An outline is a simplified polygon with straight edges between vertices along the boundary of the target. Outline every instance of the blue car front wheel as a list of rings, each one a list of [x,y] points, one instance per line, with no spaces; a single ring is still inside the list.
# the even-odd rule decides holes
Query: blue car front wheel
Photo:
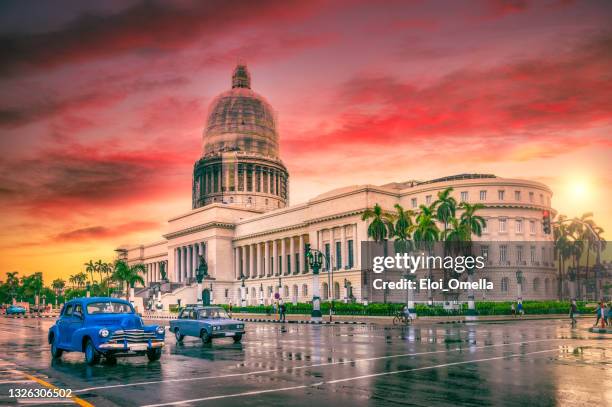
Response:
[[[88,338],[85,348],[85,357],[87,364],[92,365],[94,365],[98,363],[100,359],[100,355],[98,351],[96,350],[94,345],[92,341]]]
[[[52,358],[59,358],[62,356],[63,350],[58,348],[56,344],[57,342],[57,338],[53,337],[51,344],[51,352]]]

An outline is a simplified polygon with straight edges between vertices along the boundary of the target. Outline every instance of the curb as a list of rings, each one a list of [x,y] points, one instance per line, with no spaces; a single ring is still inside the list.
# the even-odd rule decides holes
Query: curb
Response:
[[[321,321],[299,320],[288,320],[283,322],[278,320],[272,319],[247,318],[236,318],[239,320],[245,322],[252,322],[275,323],[302,324],[328,325],[366,325],[366,322],[348,321],[331,321],[333,322],[325,321]]]
[[[612,334],[612,329],[610,328],[605,328],[591,327],[590,329],[589,327],[589,332],[596,333]]]
[[[59,315],[28,315],[10,316],[4,315],[4,318],[9,319],[29,319],[48,318],[58,318]]]

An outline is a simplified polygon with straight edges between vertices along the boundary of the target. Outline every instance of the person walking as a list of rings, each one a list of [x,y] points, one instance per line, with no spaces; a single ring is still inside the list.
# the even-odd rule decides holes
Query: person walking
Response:
[[[595,311],[596,316],[596,320],[593,326],[594,327],[598,326],[601,316],[601,303],[602,302],[598,303],[596,308]]]
[[[569,315],[571,320],[571,326],[574,327],[575,327],[577,322],[576,317],[578,313],[577,305],[575,300],[572,300],[570,306],[570,311]]]
[[[518,304],[517,308],[517,312],[519,316],[523,316],[524,315],[524,311],[522,301],[519,301]]]
[[[512,303],[511,306],[511,313],[513,317],[516,317],[516,311],[514,303]]]
[[[597,318],[597,322],[601,321],[600,327],[605,329],[606,324],[606,320],[607,312],[605,302],[602,300],[600,303],[598,310]]]
[[[280,321],[282,322],[286,322],[286,305],[282,302],[279,307],[280,317]]]

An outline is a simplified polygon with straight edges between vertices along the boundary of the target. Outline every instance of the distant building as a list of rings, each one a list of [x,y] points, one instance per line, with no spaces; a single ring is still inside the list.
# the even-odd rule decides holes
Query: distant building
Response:
[[[372,301],[364,284],[359,242],[368,240],[367,223],[361,220],[362,212],[377,203],[390,212],[396,202],[408,209],[417,209],[419,205],[433,203],[439,191],[452,186],[456,200],[486,205],[478,213],[487,219],[488,226],[479,241],[500,241],[487,252],[489,263],[484,276],[497,287],[489,293],[476,294],[476,299],[511,300],[517,297],[516,271],[520,269],[524,277],[522,295],[526,299],[556,298],[557,285],[551,244],[552,236],[542,233],[542,210],[551,210],[552,191],[544,184],[526,180],[500,178],[492,175],[466,174],[423,182],[413,181],[380,185],[353,185],[323,193],[302,204],[288,206],[289,175],[278,154],[279,138],[272,109],[263,98],[251,90],[251,79],[246,67],[239,64],[233,74],[232,89],[218,96],[210,107],[207,125],[204,131],[202,157],[194,164],[192,210],[168,220],[168,230],[159,242],[118,248],[118,254],[130,263],[143,263],[147,266],[146,286],[138,291],[138,296],[146,301],[161,286],[161,300],[165,308],[170,304],[195,302],[197,297],[195,279],[200,254],[206,259],[210,277],[203,285],[215,303],[239,303],[243,291],[248,304],[271,303],[277,291],[285,301],[308,302],[312,297],[312,273],[305,264],[304,247],[305,242],[327,254],[332,259],[333,279],[330,286],[326,269],[320,278],[322,299]],[[160,284],[162,267],[167,270],[169,283]],[[419,292],[416,296],[417,301],[426,301],[427,293]]]

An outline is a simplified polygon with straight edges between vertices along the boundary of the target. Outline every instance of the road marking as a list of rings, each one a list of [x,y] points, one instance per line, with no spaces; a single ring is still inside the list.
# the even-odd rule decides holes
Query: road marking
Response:
[[[565,339],[543,339],[537,340],[480,346],[474,347],[458,348],[449,350],[445,349],[444,350],[421,352],[393,355],[375,357],[314,364],[292,367],[286,367],[240,373],[234,373],[212,376],[205,376],[186,378],[151,381],[120,384],[92,387],[75,390],[72,392],[79,393],[104,389],[128,387],[166,383],[185,382],[216,379],[245,376],[277,372],[284,370],[299,370],[311,368],[354,363],[387,359],[443,353],[462,351],[462,350],[481,349],[542,342],[560,341]]]
[[[549,349],[547,350],[537,351],[525,353],[518,353],[509,355],[458,362],[434,365],[410,369],[405,369],[393,371],[334,380],[318,382],[313,384],[274,389],[269,389],[216,396],[212,396],[201,398],[177,401],[164,403],[145,405],[140,407],[158,407],[216,400],[227,398],[264,394],[266,393],[288,391],[299,389],[318,387],[327,384],[332,384],[363,379],[373,377],[388,375],[392,375],[409,372],[435,369],[443,367],[473,363],[478,363],[495,360],[506,359],[522,356],[552,352],[558,352],[558,349]]]
[[[44,380],[37,377],[18,370],[12,371],[17,374],[20,374],[24,376],[28,379],[48,388],[53,389],[62,390],[54,385]],[[75,396],[71,396],[70,399],[75,403],[82,407],[94,407],[93,405],[84,400],[80,398]]]
[[[0,384],[10,384],[25,383],[33,381],[31,380],[0,380]]]

